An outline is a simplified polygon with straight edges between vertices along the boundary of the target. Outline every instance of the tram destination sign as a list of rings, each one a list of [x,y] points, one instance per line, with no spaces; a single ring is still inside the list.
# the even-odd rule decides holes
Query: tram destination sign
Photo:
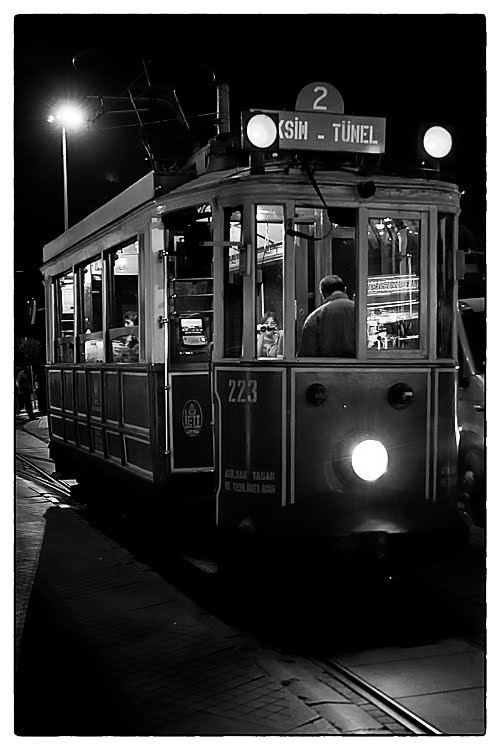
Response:
[[[343,151],[367,153],[385,153],[385,118],[355,116],[327,113],[282,111],[278,113],[279,119],[278,132],[280,149],[328,151]]]
[[[386,122],[385,118],[348,115],[328,112],[278,111],[260,110],[261,114],[266,114],[274,120],[277,130],[274,146],[280,150],[300,150],[330,152],[348,152],[381,154],[385,152],[385,132]],[[248,115],[257,114],[253,109]]]

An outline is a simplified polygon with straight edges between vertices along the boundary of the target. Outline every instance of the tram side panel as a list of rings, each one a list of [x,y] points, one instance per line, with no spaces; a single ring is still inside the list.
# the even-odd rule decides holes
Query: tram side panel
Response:
[[[171,460],[170,464],[172,472],[190,472],[213,471],[212,405],[211,400],[209,372],[181,372],[171,373],[169,379],[169,395],[170,405],[169,412],[170,448]]]
[[[57,468],[64,476],[76,478],[84,484],[99,487],[99,477],[107,474],[120,482],[134,477],[150,486],[163,487],[167,478],[164,459],[165,447],[164,439],[165,431],[162,403],[164,389],[162,368],[151,366],[131,369],[102,367],[93,369],[89,368],[48,366],[49,427],[51,436],[51,453]]]
[[[218,482],[217,501],[217,520],[219,528],[233,530],[250,519],[273,513],[281,508],[285,501],[285,456],[286,428],[285,370],[277,368],[255,369],[220,367],[215,370],[216,426],[218,453],[216,461]]]

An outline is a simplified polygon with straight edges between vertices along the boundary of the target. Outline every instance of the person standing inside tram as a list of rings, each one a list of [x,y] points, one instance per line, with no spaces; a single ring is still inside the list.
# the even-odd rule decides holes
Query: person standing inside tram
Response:
[[[261,321],[258,332],[257,341],[257,357],[267,357],[271,358],[282,357],[283,353],[283,332],[280,328],[279,319],[275,313],[271,312],[266,312]]]
[[[321,279],[319,287],[324,303],[310,314],[304,322],[298,352],[298,357],[355,357],[355,342],[356,338],[355,307],[354,301],[349,299],[343,279],[336,275],[328,275]]]

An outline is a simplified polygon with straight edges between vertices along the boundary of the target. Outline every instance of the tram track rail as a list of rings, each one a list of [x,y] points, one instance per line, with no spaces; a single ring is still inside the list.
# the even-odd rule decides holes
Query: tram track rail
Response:
[[[21,477],[29,480],[34,479],[54,490],[56,490],[64,495],[69,499],[71,498],[71,490],[70,486],[62,480],[57,479],[21,452],[16,451],[15,455],[16,463],[16,474]]]
[[[349,669],[333,659],[329,658],[322,659],[311,659],[312,662],[323,669],[338,682],[351,691],[379,709],[388,716],[390,720],[401,725],[409,734],[427,736],[442,736],[444,733],[414,713]]]

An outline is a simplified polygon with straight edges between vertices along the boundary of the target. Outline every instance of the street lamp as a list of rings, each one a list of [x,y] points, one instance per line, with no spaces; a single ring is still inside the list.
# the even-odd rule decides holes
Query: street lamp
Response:
[[[81,108],[69,102],[67,102],[60,105],[46,120],[50,123],[56,123],[61,126],[62,142],[63,174],[64,213],[64,230],[68,230],[68,200],[67,177],[67,157],[66,134],[66,130],[76,130],[83,125],[85,119],[85,115]]]

